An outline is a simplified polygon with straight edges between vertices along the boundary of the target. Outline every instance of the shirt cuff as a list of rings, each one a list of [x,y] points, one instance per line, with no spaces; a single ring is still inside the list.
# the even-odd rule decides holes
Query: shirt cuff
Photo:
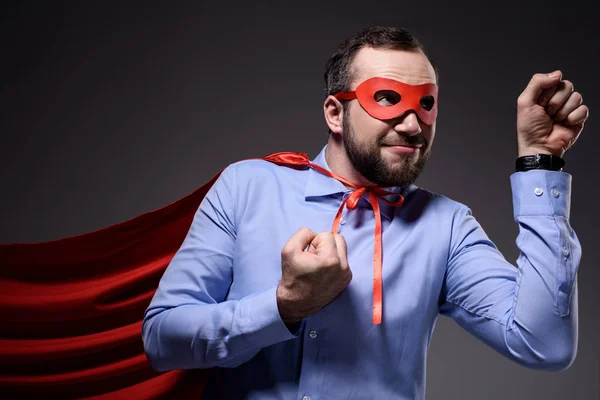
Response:
[[[301,331],[300,326],[292,333],[282,320],[277,306],[276,291],[276,286],[264,291],[241,299],[237,312],[238,313],[239,328],[249,342],[253,345],[263,348],[285,340],[293,339],[299,336]]]
[[[515,221],[518,216],[531,215],[558,215],[565,216],[568,220],[570,213],[570,207],[572,175],[565,172],[539,169],[534,169],[526,171],[516,172],[510,176],[510,181],[512,190],[513,208]]]

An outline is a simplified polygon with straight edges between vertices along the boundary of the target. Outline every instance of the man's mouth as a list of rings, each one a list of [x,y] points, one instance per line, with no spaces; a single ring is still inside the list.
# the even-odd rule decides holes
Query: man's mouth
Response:
[[[423,146],[421,145],[417,145],[399,144],[386,144],[383,146],[393,147],[398,146],[405,147],[416,148],[420,148]]]
[[[415,146],[399,145],[394,145],[390,146],[385,146],[383,147],[387,147],[392,151],[398,153],[416,153],[418,149],[420,152],[420,145],[419,147]]]

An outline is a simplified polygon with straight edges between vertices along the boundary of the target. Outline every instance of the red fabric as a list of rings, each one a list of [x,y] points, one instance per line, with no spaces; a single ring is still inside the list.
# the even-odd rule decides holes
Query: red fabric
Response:
[[[207,192],[220,175],[221,171],[208,182],[190,194],[166,206],[114,225],[92,232],[47,242],[0,244],[0,387],[3,398],[27,395],[59,396],[63,398],[122,399],[200,398],[204,385],[204,371],[200,369],[159,373],[152,369],[144,353],[141,335],[141,321],[163,273],[186,236],[196,211]],[[347,199],[353,209],[359,196],[367,190],[377,218],[375,258],[375,282],[379,281],[379,300],[375,294],[374,307],[381,304],[381,225],[377,198],[387,192],[377,188],[361,188],[311,163],[306,153],[281,152],[268,155],[262,159],[281,165],[302,168],[315,168],[358,189]],[[332,232],[336,232],[341,212],[337,213]]]

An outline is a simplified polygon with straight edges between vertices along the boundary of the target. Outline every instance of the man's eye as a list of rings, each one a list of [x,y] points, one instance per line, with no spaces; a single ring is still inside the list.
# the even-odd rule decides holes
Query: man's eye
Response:
[[[420,99],[420,103],[423,108],[428,111],[429,111],[433,108],[435,101],[434,97],[432,96],[425,96]]]
[[[391,106],[396,104],[400,102],[401,98],[400,94],[394,91],[390,90],[381,90],[376,92],[374,96],[374,100],[383,106]]]

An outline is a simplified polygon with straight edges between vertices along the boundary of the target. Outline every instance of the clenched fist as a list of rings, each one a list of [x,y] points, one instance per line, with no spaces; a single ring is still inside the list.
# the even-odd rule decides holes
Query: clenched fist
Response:
[[[282,250],[282,278],[277,289],[277,302],[281,318],[287,324],[296,322],[315,313],[337,298],[350,282],[352,278],[352,273],[348,264],[346,242],[342,235],[328,232],[316,233],[307,228],[301,228],[287,241]]]
[[[560,157],[572,146],[578,138],[589,115],[589,109],[583,102],[582,94],[574,90],[574,84],[567,80],[562,80],[562,72],[558,70],[550,74],[535,74],[519,97],[517,103],[517,127],[518,153],[519,157],[538,153],[554,155]]]

